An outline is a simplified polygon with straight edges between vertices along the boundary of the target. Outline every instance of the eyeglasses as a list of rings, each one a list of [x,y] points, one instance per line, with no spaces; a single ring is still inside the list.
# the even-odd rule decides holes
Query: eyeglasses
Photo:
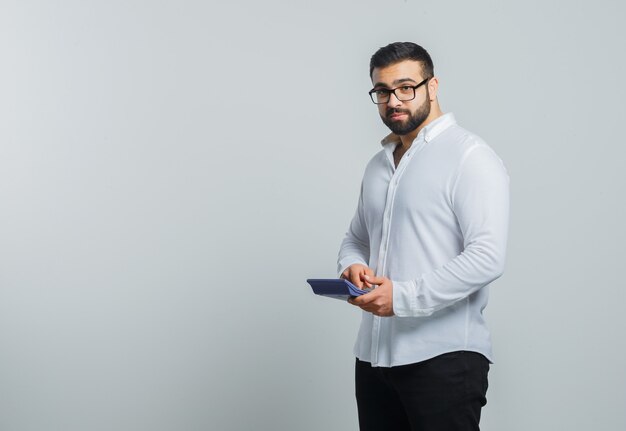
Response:
[[[409,101],[415,99],[416,89],[428,82],[430,78],[426,78],[415,86],[404,85],[391,89],[381,88],[369,90],[369,94],[374,104],[387,104],[390,99],[391,94],[394,94],[399,101]]]

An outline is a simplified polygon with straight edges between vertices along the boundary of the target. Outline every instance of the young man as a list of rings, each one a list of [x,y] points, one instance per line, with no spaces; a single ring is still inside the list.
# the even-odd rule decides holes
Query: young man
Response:
[[[482,312],[487,303],[489,284],[503,272],[508,225],[509,179],[501,160],[480,138],[457,125],[453,114],[442,114],[437,98],[438,83],[429,54],[415,43],[393,43],[378,50],[371,58],[370,73],[373,85],[370,95],[382,119],[392,133],[382,141],[383,149],[372,158],[365,170],[357,210],[339,252],[339,273],[359,287],[376,287],[373,291],[349,301],[363,310],[361,325],[355,347],[356,363],[356,392],[360,429],[366,431],[416,431],[478,430],[481,408],[486,403],[487,377],[491,355],[490,337]]]

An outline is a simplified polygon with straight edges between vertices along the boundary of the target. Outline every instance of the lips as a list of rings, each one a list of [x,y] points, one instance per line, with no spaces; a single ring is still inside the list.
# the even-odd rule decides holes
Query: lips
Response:
[[[407,117],[407,114],[399,113],[395,113],[390,115],[387,117],[391,120],[401,120]]]
[[[406,112],[395,110],[390,110],[388,111],[387,112],[387,117],[389,120],[393,120],[395,121],[404,119],[408,117],[408,113]]]
[[[403,120],[408,117],[408,115],[401,112],[397,112],[387,116],[391,121],[398,121]]]

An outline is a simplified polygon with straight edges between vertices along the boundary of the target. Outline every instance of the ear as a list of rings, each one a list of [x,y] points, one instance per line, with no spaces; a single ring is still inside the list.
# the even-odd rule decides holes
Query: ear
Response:
[[[429,94],[430,98],[430,101],[433,101],[437,99],[438,87],[438,78],[436,77],[432,77],[434,78],[431,78],[427,85],[428,85]]]

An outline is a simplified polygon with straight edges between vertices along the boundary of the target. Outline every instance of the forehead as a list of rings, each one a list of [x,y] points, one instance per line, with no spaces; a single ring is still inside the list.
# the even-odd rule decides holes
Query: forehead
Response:
[[[422,81],[422,68],[420,62],[409,60],[406,60],[399,62],[383,68],[375,68],[372,72],[372,83],[376,85],[379,84],[383,84],[389,86],[394,85],[394,83],[408,78],[418,82]]]

